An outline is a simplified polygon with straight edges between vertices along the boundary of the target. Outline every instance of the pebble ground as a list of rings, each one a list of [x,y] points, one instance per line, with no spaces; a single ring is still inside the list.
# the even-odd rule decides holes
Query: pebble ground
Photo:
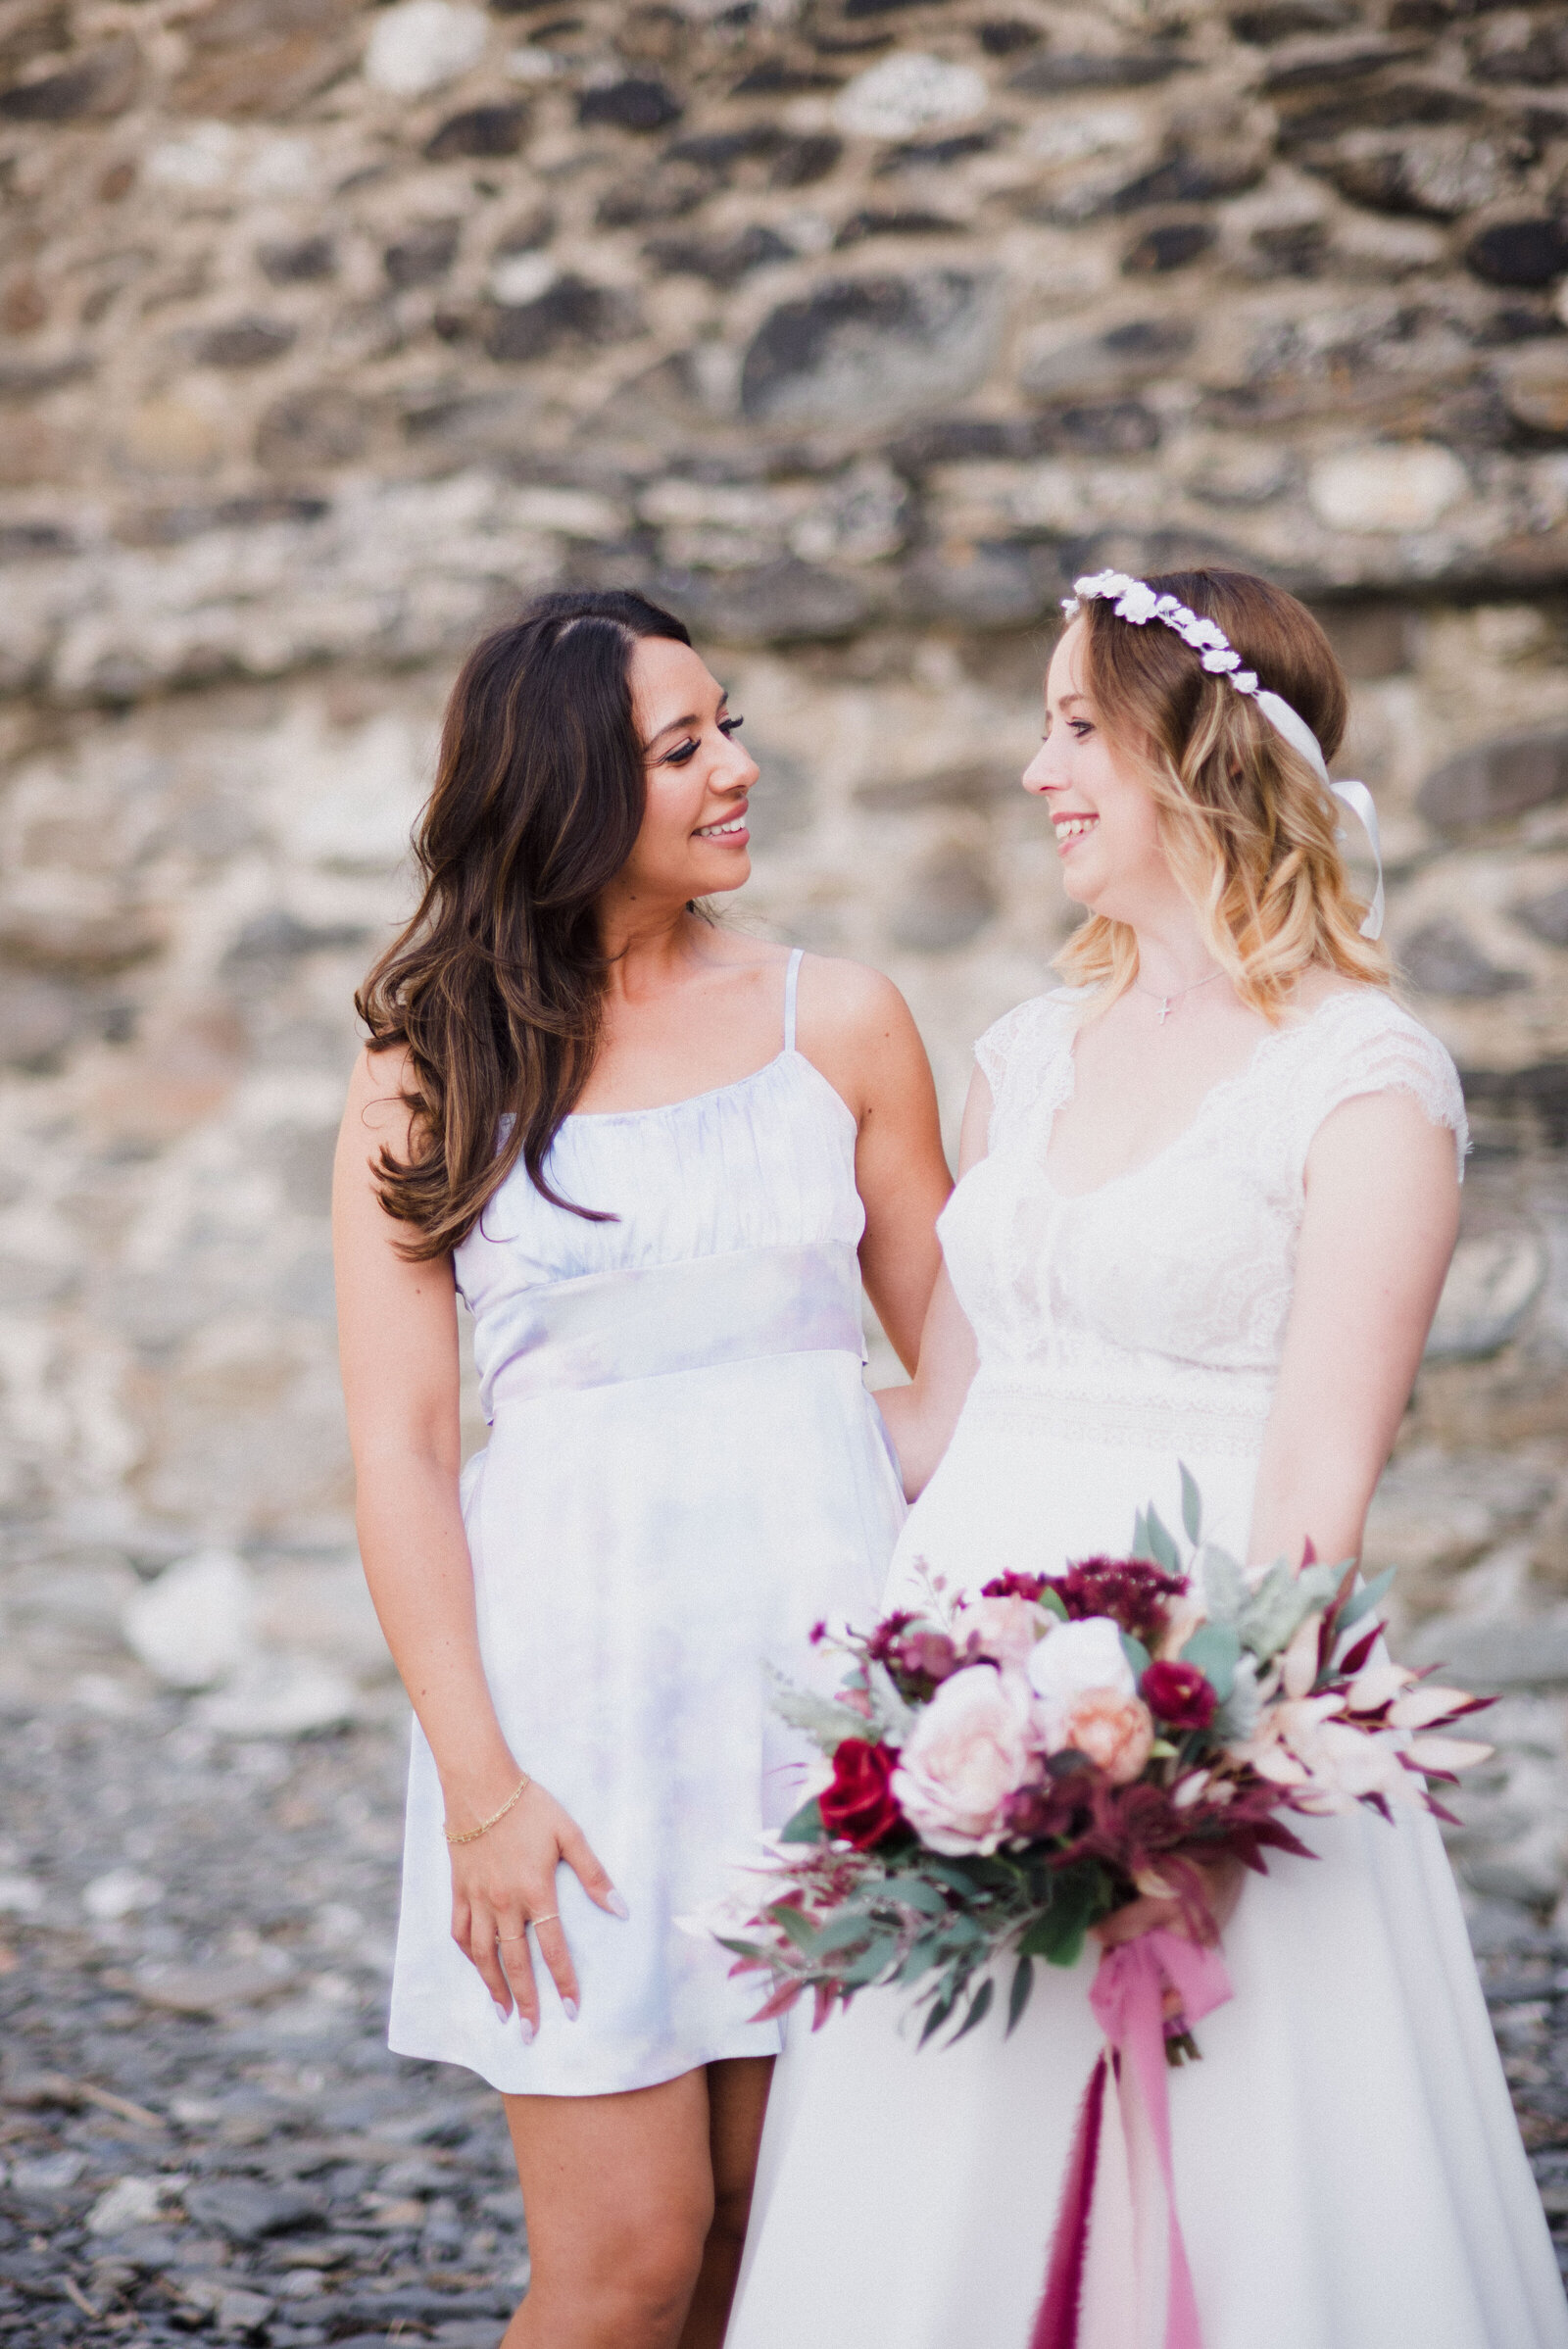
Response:
[[[0,1852],[0,2339],[11,2349],[110,2340],[138,2349],[198,2335],[281,2349],[365,2349],[430,2340],[447,2349],[493,2349],[527,2278],[521,2208],[498,2098],[466,2073],[394,2059],[384,2045],[384,2004],[396,1893],[404,1736],[398,1720],[295,1743],[220,1743],[190,1728],[172,1699],[122,1719],[78,1706],[5,1724],[7,1796]],[[1524,2134],[1568,2271],[1568,1943],[1523,1921],[1501,1930],[1496,1908],[1486,1911],[1482,1970]]]

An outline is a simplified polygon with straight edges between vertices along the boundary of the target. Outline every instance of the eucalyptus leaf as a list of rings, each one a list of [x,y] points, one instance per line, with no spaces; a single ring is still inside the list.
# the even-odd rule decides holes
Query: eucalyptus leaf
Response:
[[[850,1737],[864,1739],[870,1725],[854,1709],[796,1686],[768,1666],[772,1709],[783,1722],[808,1736],[825,1754],[831,1755],[839,1743]]]
[[[1180,1650],[1180,1660],[1199,1669],[1211,1684],[1220,1702],[1230,1697],[1241,1653],[1241,1643],[1237,1632],[1230,1624],[1210,1622],[1200,1626]]]
[[[1034,1981],[1034,1968],[1032,1958],[1020,1954],[1014,1973],[1009,1992],[1006,2035],[1009,2035],[1020,2020],[1029,2002]]]
[[[922,2048],[943,2027],[950,2017],[956,2002],[957,1993],[956,1989],[937,1998],[928,2014],[920,2035],[919,2044]]]
[[[873,1722],[865,1727],[874,1729],[885,1741],[900,1749],[906,1744],[916,1725],[917,1713],[902,1696],[885,1665],[874,1661],[868,1668],[868,1688],[873,1711]]]
[[[1278,1560],[1267,1569],[1250,1594],[1237,1627],[1243,1643],[1264,1662],[1269,1660],[1285,1648],[1313,1602],[1287,1561]]]
[[[1133,1674],[1135,1684],[1141,1681],[1143,1674],[1149,1670],[1152,1659],[1148,1647],[1134,1636],[1123,1630],[1120,1634],[1121,1648]]]
[[[814,1954],[817,1942],[817,1929],[804,1913],[789,1903],[781,1902],[773,1904],[765,1913],[791,1940],[807,1954]]]
[[[972,1999],[967,2016],[949,2045],[955,2045],[981,2023],[989,2012],[994,1999],[994,1982],[988,1977],[982,1983]]]
[[[1175,1574],[1180,1572],[1180,1553],[1177,1543],[1152,1504],[1147,1511],[1146,1524],[1146,1537],[1152,1561],[1167,1573]]]
[[[1337,1628],[1342,1634],[1378,1607],[1391,1589],[1395,1580],[1396,1570],[1392,1567],[1383,1571],[1350,1596],[1340,1614]]]
[[[1256,1727],[1260,1709],[1258,1665],[1250,1655],[1243,1654],[1236,1665],[1231,1688],[1209,1728],[1212,1737],[1224,1744],[1235,1744],[1250,1737]]]
[[[779,1841],[785,1843],[806,1843],[826,1840],[826,1832],[821,1815],[819,1798],[812,1797],[794,1814],[779,1833]]]
[[[1181,1507],[1184,1529],[1191,1543],[1196,1547],[1200,1541],[1202,1513],[1201,1497],[1196,1481],[1184,1462],[1178,1462],[1181,1488]]]
[[[1205,1613],[1211,1623],[1238,1624],[1250,1597],[1249,1586],[1241,1564],[1219,1545],[1210,1542],[1204,1544],[1195,1564],[1196,1575]]]
[[[863,1988],[873,1982],[898,1954],[898,1942],[895,1936],[883,1935],[871,1941],[845,1973],[843,1978],[846,1988]]]
[[[1059,1593],[1053,1588],[1048,1585],[1041,1594],[1038,1605],[1063,1623],[1068,1620],[1067,1608]]]

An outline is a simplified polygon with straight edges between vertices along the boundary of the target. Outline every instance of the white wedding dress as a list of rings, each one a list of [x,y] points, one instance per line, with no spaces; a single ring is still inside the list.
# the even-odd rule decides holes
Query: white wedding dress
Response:
[[[961,1181],[940,1224],[947,1265],[977,1337],[981,1364],[945,1460],[905,1525],[886,1599],[900,1603],[921,1559],[956,1588],[1127,1548],[1135,1508],[1151,1500],[1179,1524],[1178,1459],[1200,1480],[1212,1538],[1245,1550],[1259,1449],[1284,1339],[1309,1143],[1325,1116],[1348,1098],[1399,1087],[1464,1143],[1463,1098],[1444,1048],[1376,989],[1350,988],[1262,1041],[1249,1068],[1207,1095],[1192,1127],[1145,1165],[1079,1197],[1058,1194],[1045,1172],[1053,1118],[1072,1089],[1078,997],[1066,990],[1021,1005],[976,1048],[995,1099],[989,1152]],[[1535,2186],[1519,2139],[1442,1842],[1431,1819],[1306,1822],[1316,1862],[1282,1856],[1247,1886],[1224,1942],[1235,1997],[1199,2027],[1203,2059],[1169,2080],[1177,2197],[1206,2349],[1565,2349],[1568,2314]],[[752,2232],[728,2349],[1025,2349],[1038,2303],[1075,2115],[1100,2041],[1087,1997],[1093,1955],[1069,1972],[1038,1968],[1033,2000],[1011,2039],[995,2017],[956,2047],[916,2050],[894,1992],[867,1993],[817,2035],[793,2018],[767,2119]]]

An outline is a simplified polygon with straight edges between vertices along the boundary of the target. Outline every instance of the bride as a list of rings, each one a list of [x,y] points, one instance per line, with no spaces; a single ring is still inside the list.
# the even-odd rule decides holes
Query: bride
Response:
[[[1324,635],[1299,603],[1256,578],[1214,571],[1083,580],[1047,678],[1045,744],[1023,778],[1053,823],[1067,893],[1090,910],[1060,961],[1072,984],[1016,1007],[983,1036],[963,1128],[959,1185],[940,1223],[945,1259],[913,1388],[883,1397],[915,1502],[893,1564],[889,1607],[911,1595],[922,1563],[956,1590],[1126,1547],[1139,1504],[1179,1522],[1179,1460],[1198,1478],[1211,1538],[1251,1558],[1352,1555],[1409,1393],[1454,1240],[1466,1125],[1456,1074],[1444,1049],[1391,1000],[1388,958],[1348,895],[1327,766],[1345,732],[1347,688]],[[1435,1824],[1406,1813],[1396,1828],[1360,1811],[1301,1826],[1319,1857],[1211,1887],[1235,1997],[1200,2026],[1203,2061],[1170,2077],[1176,2196],[1206,2349],[1564,2349],[1568,2316]],[[954,2047],[917,2053],[892,1994],[865,1996],[814,2037],[796,2026],[774,2088],[732,2349],[1027,2349],[1077,2108],[1099,2042],[1085,1963],[1038,1973],[1034,1999],[1010,2040],[994,2021]],[[1175,1922],[1170,1905],[1143,1899],[1101,1929],[1105,1940]],[[1093,2349],[1147,2349],[1113,2325]]]

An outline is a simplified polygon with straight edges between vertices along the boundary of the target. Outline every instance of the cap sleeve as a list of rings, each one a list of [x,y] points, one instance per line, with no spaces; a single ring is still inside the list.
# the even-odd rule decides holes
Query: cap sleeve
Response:
[[[1033,1112],[1049,1094],[1054,1101],[1065,1071],[1070,1070],[1075,1007],[1086,990],[1059,990],[1017,1004],[989,1027],[974,1045],[975,1059],[992,1092],[991,1144]]]
[[[1316,1131],[1333,1110],[1348,1100],[1393,1090],[1412,1094],[1429,1121],[1453,1133],[1459,1179],[1463,1180],[1464,1160],[1470,1145],[1462,1088],[1454,1062],[1442,1042],[1379,990],[1347,997],[1345,1010],[1329,1027],[1310,1082],[1300,1089],[1300,1154],[1303,1161]]]

